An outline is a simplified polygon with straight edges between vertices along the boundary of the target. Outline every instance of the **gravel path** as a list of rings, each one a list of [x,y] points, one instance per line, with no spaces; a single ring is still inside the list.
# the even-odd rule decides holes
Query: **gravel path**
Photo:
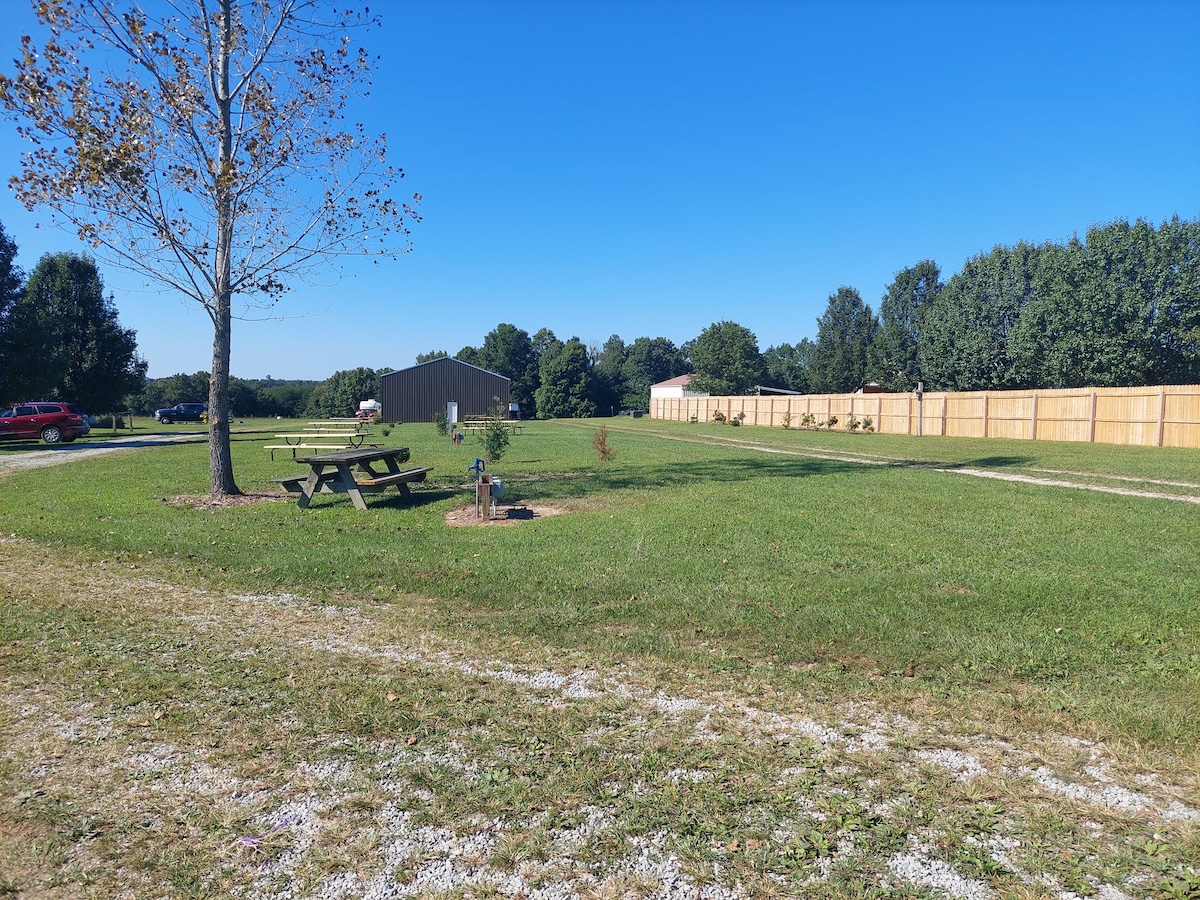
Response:
[[[180,434],[158,434],[124,437],[56,445],[38,450],[0,453],[0,471],[36,468],[68,463],[121,450],[126,450],[171,444],[207,442],[207,434],[184,433]]]
[[[628,734],[627,752],[665,728],[700,750],[704,768],[636,767],[641,777],[588,798],[571,825],[546,825],[550,809],[440,821],[428,815],[447,800],[439,791],[472,789],[498,773],[530,764],[513,745],[492,749],[466,729],[459,738],[430,744],[332,734],[267,774],[248,779],[218,742],[154,739],[155,705],[95,698],[63,703],[34,684],[0,683],[0,761],[13,766],[27,792],[56,793],[66,784],[92,785],[94,809],[118,810],[133,823],[166,814],[183,829],[203,809],[220,821],[251,820],[252,827],[217,837],[235,867],[233,895],[251,900],[336,900],[441,896],[541,900],[754,900],[775,875],[752,888],[722,875],[724,865],[761,842],[736,840],[681,855],[688,832],[673,827],[642,833],[629,829],[627,798],[765,776],[795,802],[791,812],[765,826],[780,845],[820,830],[833,834],[829,816],[852,814],[829,848],[806,864],[806,876],[779,876],[772,890],[780,897],[843,897],[837,878],[868,870],[880,895],[982,899],[1014,896],[1076,900],[1086,895],[1115,900],[1146,896],[1155,870],[1136,860],[1152,834],[1160,845],[1200,828],[1194,788],[1174,783],[1160,773],[1139,768],[1100,743],[1052,732],[1004,738],[952,711],[902,710],[775,689],[752,697],[733,684],[680,681],[668,689],[638,666],[540,665],[526,658],[479,654],[467,644],[396,623],[387,607],[329,607],[295,595],[212,591],[158,582],[115,562],[78,568],[98,602],[118,605],[151,627],[157,649],[129,645],[126,653],[144,655],[146,667],[186,665],[182,648],[219,640],[223,655],[255,663],[291,653],[314,671],[338,671],[350,660],[372,664],[361,685],[365,696],[382,695],[395,682],[485,686],[510,709],[538,706],[573,711],[583,742]],[[0,592],[43,581],[48,603],[65,564],[39,560],[22,541],[0,538],[0,564]],[[721,757],[729,747],[812,747],[811,761],[804,767],[739,771]],[[853,816],[869,816],[907,834],[907,843],[880,851]],[[996,822],[962,836],[980,810],[995,810]],[[1157,852],[1165,871],[1183,871],[1169,849]],[[540,849],[531,857],[512,852],[532,841]],[[758,806],[746,809],[747,823],[768,814]],[[1062,859],[1081,860],[1082,873],[1072,874]]]

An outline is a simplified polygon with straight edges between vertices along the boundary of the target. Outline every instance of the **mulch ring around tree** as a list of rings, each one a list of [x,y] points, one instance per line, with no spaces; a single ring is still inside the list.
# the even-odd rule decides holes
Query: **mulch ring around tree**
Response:
[[[163,497],[161,501],[176,506],[207,510],[250,505],[261,503],[293,499],[293,495],[278,493],[247,492],[242,494],[232,495],[184,495],[171,498]]]
[[[475,505],[473,503],[447,512],[444,517],[446,524],[453,527],[510,525],[568,513],[566,508],[544,504],[525,504],[513,505],[497,504],[494,518],[489,507],[480,506],[480,517],[476,517]]]

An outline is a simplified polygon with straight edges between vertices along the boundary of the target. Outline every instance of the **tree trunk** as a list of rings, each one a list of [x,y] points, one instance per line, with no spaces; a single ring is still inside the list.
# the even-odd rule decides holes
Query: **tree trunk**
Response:
[[[209,436],[211,492],[215,494],[241,494],[234,481],[230,442],[229,388],[231,345],[231,256],[234,219],[231,187],[232,149],[231,130],[230,59],[233,43],[232,0],[222,0],[222,20],[215,102],[219,116],[219,151],[217,163],[215,194],[217,225],[213,305],[210,311],[214,327],[213,357],[209,393]]]
[[[229,295],[227,291],[223,300],[218,297],[214,320],[213,356],[210,379],[208,413],[211,490],[212,494],[241,494],[234,480],[230,441],[229,383],[231,348],[231,312]]]

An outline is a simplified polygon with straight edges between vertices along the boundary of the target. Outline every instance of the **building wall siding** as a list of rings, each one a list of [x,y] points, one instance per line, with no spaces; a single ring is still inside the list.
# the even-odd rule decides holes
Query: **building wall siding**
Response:
[[[459,417],[488,414],[499,396],[501,411],[507,411],[510,399],[510,379],[454,359],[447,356],[382,376],[382,419],[389,422],[431,422],[437,411],[445,409],[448,402],[458,402]]]

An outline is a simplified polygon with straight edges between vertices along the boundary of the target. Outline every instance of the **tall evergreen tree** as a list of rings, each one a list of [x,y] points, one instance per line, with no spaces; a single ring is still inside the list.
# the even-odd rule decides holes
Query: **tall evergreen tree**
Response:
[[[848,286],[841,286],[829,299],[826,311],[818,320],[818,333],[810,363],[813,390],[818,393],[847,393],[859,389],[866,380],[868,352],[875,338],[878,322],[869,305],[865,304],[857,290]]]
[[[7,323],[9,315],[20,298],[24,283],[24,274],[16,264],[17,245],[7,234],[0,222],[0,404],[16,398],[15,387],[9,384],[7,376],[11,369],[11,365],[7,360],[9,355],[8,344],[10,333]]]
[[[30,277],[21,300],[14,305],[7,316],[7,328],[13,339],[9,340],[4,367],[7,392],[27,398],[40,397],[69,400],[94,413],[123,409],[125,396],[140,392],[148,364],[137,355],[136,332],[122,327],[111,298],[105,298],[103,281],[93,259],[72,253],[44,254]]]
[[[2,223],[0,223],[0,323],[2,323],[6,314],[20,297],[24,281],[24,275],[16,263],[17,245],[6,233]]]
[[[537,417],[542,418],[589,417],[595,415],[595,405],[592,398],[591,365],[586,348],[576,336],[566,342],[551,346],[542,357],[540,373],[541,383],[536,391]]]

